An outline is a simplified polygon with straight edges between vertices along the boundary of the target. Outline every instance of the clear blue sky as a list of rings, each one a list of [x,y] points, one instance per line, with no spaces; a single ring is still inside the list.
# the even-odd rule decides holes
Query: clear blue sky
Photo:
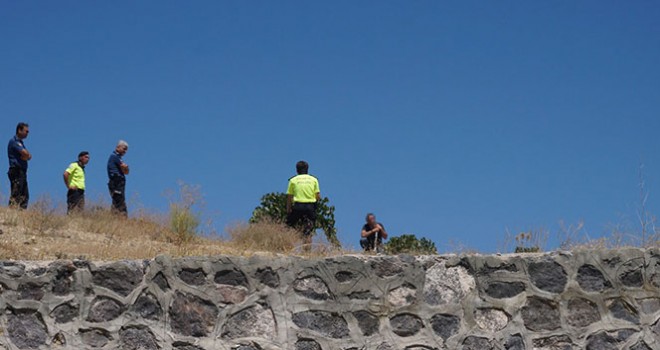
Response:
[[[605,234],[609,224],[633,221],[638,197],[639,160],[644,161],[651,210],[660,210],[660,3],[653,1],[456,1],[104,1],[0,1],[0,127],[7,142],[19,120],[32,124],[27,145],[34,155],[29,176],[33,199],[45,194],[64,200],[61,173],[81,149],[93,153],[88,172],[89,197],[106,195],[105,163],[118,138],[126,139],[132,145],[125,159],[132,167],[127,193],[151,209],[166,210],[165,190],[176,188],[178,180],[203,186],[208,212],[219,229],[248,218],[264,192],[283,191],[298,159],[306,159],[336,209],[340,240],[355,247],[365,213],[373,210],[393,235],[412,233],[433,239],[441,250],[451,250],[450,240],[485,252],[496,251],[508,227],[513,232],[544,227],[555,230],[560,219],[572,224],[583,219],[592,237]],[[7,196],[8,182],[3,178],[2,195]]]

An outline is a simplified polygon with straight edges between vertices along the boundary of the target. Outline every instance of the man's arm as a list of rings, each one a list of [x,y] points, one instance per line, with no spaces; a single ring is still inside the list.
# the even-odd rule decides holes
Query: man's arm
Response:
[[[69,186],[69,181],[70,173],[67,171],[65,171],[63,175],[65,186],[69,189],[75,189],[75,187],[73,186]]]
[[[382,238],[383,239],[387,239],[388,235],[388,234],[384,228],[381,224],[379,224],[376,226],[380,228],[380,235]]]
[[[121,171],[126,175],[130,174],[129,173],[129,167],[126,163],[122,162],[121,161],[119,168],[120,166]]]
[[[320,202],[321,198],[320,192],[317,192],[316,195],[316,201],[319,202]]]
[[[364,227],[361,234],[363,238],[370,236],[374,234],[380,230],[382,228],[377,225],[374,229],[370,230],[366,230]]]
[[[287,196],[287,205],[286,207],[287,213],[291,213],[292,209],[293,201],[293,195],[289,194]]]
[[[30,153],[22,144],[18,142],[13,141],[10,145],[12,152],[18,153],[19,156],[21,160],[27,161],[31,159],[32,157]]]
[[[31,160],[32,157],[30,153],[27,149],[23,148],[20,152],[22,160],[27,161]]]
[[[361,237],[364,238],[365,238],[371,235],[371,231],[367,231],[367,230],[363,228],[361,232]]]

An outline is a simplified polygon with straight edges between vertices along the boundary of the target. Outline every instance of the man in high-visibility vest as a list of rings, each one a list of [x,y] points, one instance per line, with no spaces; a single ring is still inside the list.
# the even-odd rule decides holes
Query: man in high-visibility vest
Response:
[[[84,210],[85,200],[85,167],[88,163],[90,158],[89,153],[90,152],[84,151],[79,153],[77,162],[72,162],[63,174],[65,184],[67,188],[67,213],[70,214],[75,211],[80,211]]]
[[[320,192],[319,183],[315,176],[308,175],[309,166],[307,162],[303,161],[299,161],[296,165],[297,175],[289,179],[287,194],[287,225],[294,227],[302,231],[303,235],[303,240],[306,245],[311,244],[312,240],[311,234],[314,229],[316,217],[317,202],[321,199]]]

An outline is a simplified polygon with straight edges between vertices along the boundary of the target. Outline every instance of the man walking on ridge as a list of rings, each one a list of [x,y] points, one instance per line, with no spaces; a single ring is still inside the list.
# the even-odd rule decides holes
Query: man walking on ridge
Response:
[[[376,217],[373,213],[369,213],[366,217],[366,222],[362,229],[361,234],[360,246],[366,251],[378,251],[382,244],[382,239],[387,239],[388,235],[383,225],[376,221]]]
[[[64,182],[67,188],[67,214],[70,214],[75,211],[83,211],[85,202],[84,193],[85,195],[85,167],[88,163],[90,158],[88,151],[79,152],[78,161],[70,164],[63,174]]]
[[[287,194],[287,225],[303,231],[303,242],[306,246],[305,249],[309,249],[312,242],[312,232],[314,228],[316,220],[316,210],[317,203],[320,199],[320,192],[318,180],[315,177],[308,174],[309,164],[304,161],[299,161],[296,165],[297,175],[289,179]]]
[[[10,193],[9,206],[14,208],[27,209],[29,198],[29,192],[27,178],[28,162],[32,157],[31,153],[25,148],[24,139],[29,135],[29,124],[21,122],[17,124],[15,136],[10,139],[8,145],[8,151],[9,167],[8,176],[10,183]]]
[[[108,187],[112,200],[112,211],[127,217],[127,208],[125,200],[125,194],[126,180],[125,176],[129,174],[129,166],[125,163],[124,163],[122,158],[128,150],[128,144],[126,141],[120,140],[117,145],[114,152],[110,155],[107,166],[107,171],[109,179]]]

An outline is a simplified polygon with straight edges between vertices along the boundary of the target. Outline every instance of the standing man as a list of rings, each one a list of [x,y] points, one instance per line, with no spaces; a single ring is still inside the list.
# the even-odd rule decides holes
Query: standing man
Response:
[[[28,162],[32,157],[31,153],[25,148],[24,139],[29,135],[29,124],[21,122],[17,124],[15,136],[10,139],[8,145],[8,150],[9,168],[8,175],[11,189],[10,192],[9,206],[14,208],[27,209],[29,198],[29,192],[27,178]]]
[[[125,192],[126,180],[125,176],[129,174],[129,168],[127,164],[123,162],[122,158],[128,150],[128,144],[126,141],[120,140],[117,145],[115,151],[110,155],[107,166],[107,171],[109,179],[108,187],[112,200],[112,211],[127,217],[127,209],[125,199]]]
[[[303,236],[303,242],[308,248],[312,241],[311,235],[315,225],[316,219],[316,205],[320,198],[320,192],[318,180],[315,177],[308,174],[309,164],[303,160],[296,163],[297,176],[290,178],[287,191],[287,225],[302,230]]]
[[[376,221],[376,217],[373,213],[369,213],[366,217],[366,222],[362,229],[361,233],[361,237],[360,244],[365,251],[376,250],[382,245],[382,240],[387,239],[388,235],[383,225]]]
[[[84,210],[85,198],[84,199],[85,187],[85,167],[88,163],[90,158],[88,151],[81,151],[78,156],[78,161],[70,164],[63,174],[65,184],[67,188],[67,214],[70,214],[75,211],[80,211]]]

